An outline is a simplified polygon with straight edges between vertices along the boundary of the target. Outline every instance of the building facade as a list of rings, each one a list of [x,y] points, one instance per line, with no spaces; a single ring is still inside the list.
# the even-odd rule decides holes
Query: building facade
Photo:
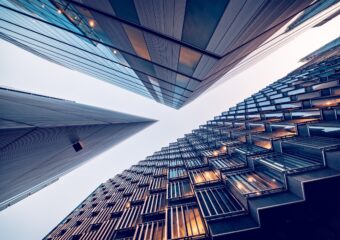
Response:
[[[158,151],[102,184],[53,230],[45,238],[46,240],[126,239],[140,240],[155,239],[322,239],[337,239],[340,235],[339,218],[340,147],[340,57],[336,56],[307,67],[298,69],[270,85],[181,138]]]
[[[230,74],[254,61],[268,51],[307,27],[312,27],[307,20],[286,35],[277,33],[296,16],[316,5],[312,0],[258,1],[234,0],[219,0],[212,4],[205,0],[162,0],[158,1],[108,0],[93,1],[89,0],[76,1],[72,0],[5,0],[0,2],[0,34],[1,38],[50,61],[84,73],[139,94],[171,107],[178,109],[197,97],[226,74]],[[313,24],[323,20],[336,11],[332,10],[320,16]]]
[[[155,121],[149,119],[93,107],[69,101],[10,89],[0,88],[0,211],[56,181],[62,176],[83,164],[93,157],[99,154],[138,132],[153,123]]]
[[[321,62],[328,58],[333,57],[340,56],[340,37],[337,38],[328,43],[311,53],[306,56],[299,61],[304,63],[306,64],[301,67],[305,67],[309,65]]]

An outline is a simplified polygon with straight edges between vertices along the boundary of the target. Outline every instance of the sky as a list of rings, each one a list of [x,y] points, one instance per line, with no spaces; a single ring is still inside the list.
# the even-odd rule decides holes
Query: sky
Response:
[[[136,163],[164,146],[180,137],[246,98],[303,64],[299,62],[299,59],[339,36],[340,22],[339,16],[321,27],[309,29],[282,47],[230,79],[221,79],[220,83],[180,110],[176,110],[162,105],[146,98],[83,74],[49,62],[0,39],[0,85],[21,90],[74,101],[85,104],[155,119],[160,120],[143,131],[124,141],[115,147],[99,155],[86,164],[63,177],[58,181],[14,205],[0,212],[0,240],[28,240],[41,239],[63,219],[100,184],[116,174]]]

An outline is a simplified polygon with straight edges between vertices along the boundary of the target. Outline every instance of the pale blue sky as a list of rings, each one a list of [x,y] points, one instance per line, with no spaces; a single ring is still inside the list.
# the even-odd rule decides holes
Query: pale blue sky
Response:
[[[108,151],[98,156],[90,162],[72,172],[52,185],[14,205],[0,212],[0,240],[41,239],[81,202],[88,195],[101,183],[157,150],[187,133],[201,124],[217,115],[276,80],[284,76],[290,71],[301,65],[298,60],[333,39],[339,36],[340,22],[340,16],[321,27],[309,29],[287,44],[233,78],[218,85],[188,105],[179,110],[175,110],[159,104],[153,101],[80,73],[43,60],[0,39],[0,85],[22,90],[65,99],[122,112],[158,119],[160,121]]]

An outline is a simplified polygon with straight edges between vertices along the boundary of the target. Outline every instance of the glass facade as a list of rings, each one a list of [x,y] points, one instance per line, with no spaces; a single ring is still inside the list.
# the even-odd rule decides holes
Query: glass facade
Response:
[[[89,197],[58,225],[45,239],[211,239],[245,239],[234,237],[244,232],[250,232],[257,239],[281,239],[276,236],[286,236],[294,224],[300,229],[308,213],[303,204],[311,204],[316,198],[319,205],[329,197],[324,193],[320,199],[317,194],[305,196],[312,187],[304,187],[304,184],[322,182],[326,178],[328,185],[316,189],[317,193],[325,188],[337,195],[333,188],[328,188],[330,179],[339,178],[340,130],[339,111],[340,103],[332,99],[340,98],[333,89],[340,86],[340,57],[332,57],[325,61],[296,70],[262,90],[174,142],[165,147],[99,186]],[[267,229],[268,224],[276,224],[280,227],[281,231]],[[265,222],[266,214],[260,214],[263,208],[268,212],[269,220]],[[289,221],[291,216],[298,221],[291,225]],[[269,109],[262,109],[262,103],[268,103]],[[326,89],[328,94],[314,95]],[[297,229],[294,234],[308,234]],[[267,231],[274,235],[269,238],[265,238]],[[310,96],[302,99],[298,97],[306,94]],[[276,99],[287,99],[284,103]],[[317,215],[316,208],[311,207]],[[290,217],[285,217],[285,211]],[[277,212],[280,207],[284,210]],[[265,230],[256,232],[260,228]]]
[[[259,56],[266,49],[270,49],[286,40],[286,34],[276,38],[276,41],[269,41],[271,37],[296,15],[310,7],[312,0],[294,1],[290,0],[277,4],[271,0],[259,1],[240,1],[216,0],[214,4],[201,0],[128,1],[105,0],[98,2],[87,0],[78,1],[72,0],[2,0],[0,4],[0,37],[41,57],[53,62],[84,73],[139,94],[171,107],[178,109],[195,98],[228,72],[245,65],[248,55]],[[330,10],[320,21],[332,13]],[[298,29],[308,27],[302,24]]]

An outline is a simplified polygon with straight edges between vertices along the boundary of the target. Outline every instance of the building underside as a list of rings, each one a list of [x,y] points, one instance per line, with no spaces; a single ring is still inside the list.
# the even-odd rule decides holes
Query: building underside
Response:
[[[158,1],[108,0],[95,1],[89,0],[76,1],[72,0],[5,0],[0,2],[0,37],[26,50],[50,61],[81,72],[152,99],[158,102],[177,109],[192,101],[223,77],[226,79],[275,49],[303,30],[313,26],[335,13],[340,3],[334,3],[319,7],[318,1],[306,0],[287,0],[283,1],[219,0],[213,4],[205,0],[162,0]],[[297,26],[287,32],[286,27],[300,14],[302,19]],[[303,13],[308,12],[308,17],[303,19]]]
[[[0,210],[5,208],[36,192],[58,180],[59,178],[85,163],[92,158],[145,128],[154,122],[154,120],[102,109],[60,99],[8,89],[0,88],[0,191]]]

